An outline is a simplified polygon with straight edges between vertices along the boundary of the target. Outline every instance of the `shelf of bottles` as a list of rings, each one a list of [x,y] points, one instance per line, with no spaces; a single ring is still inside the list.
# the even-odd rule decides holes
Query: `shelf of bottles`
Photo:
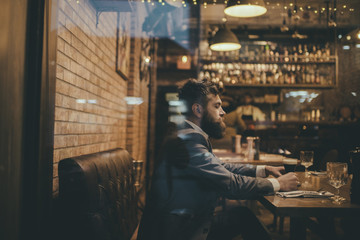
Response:
[[[331,52],[329,44],[319,45],[300,44],[296,46],[286,46],[282,47],[276,44],[261,46],[253,46],[245,45],[243,50],[239,51],[225,52],[209,52],[201,57],[201,64],[199,78],[205,78],[210,79],[220,85],[231,86],[268,87],[291,87],[328,88],[337,87],[337,57]]]

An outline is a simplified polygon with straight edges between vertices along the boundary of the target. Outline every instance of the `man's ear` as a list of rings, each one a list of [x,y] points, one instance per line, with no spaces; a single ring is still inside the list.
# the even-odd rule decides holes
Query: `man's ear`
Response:
[[[203,114],[203,107],[199,104],[198,103],[194,103],[192,106],[192,111],[194,115],[198,118],[202,118]]]

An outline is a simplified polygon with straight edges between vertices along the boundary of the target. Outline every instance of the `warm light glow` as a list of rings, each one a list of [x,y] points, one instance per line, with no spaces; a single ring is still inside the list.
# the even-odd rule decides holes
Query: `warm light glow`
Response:
[[[357,37],[359,40],[360,38],[360,32],[358,32]]]
[[[128,105],[139,105],[143,103],[143,99],[140,97],[133,97],[127,96],[129,97],[125,97],[125,100]]]
[[[222,43],[217,43],[210,46],[210,49],[214,51],[230,51],[237,50],[241,48],[241,45],[236,43],[228,43],[224,42]]]
[[[185,54],[184,56],[182,56],[181,60],[184,64],[185,63],[188,61],[188,58]]]
[[[245,17],[243,18],[249,17],[253,17],[260,16],[266,13],[267,11],[267,9],[265,7],[256,5],[235,5],[230,7],[229,7],[224,10],[225,14],[234,17]]]
[[[258,39],[259,37],[259,35],[255,35],[249,34],[248,37],[250,39]]]
[[[86,103],[86,99],[76,99],[76,103],[81,103],[82,104]]]
[[[351,40],[351,36],[349,35],[347,35],[346,38],[347,40]]]

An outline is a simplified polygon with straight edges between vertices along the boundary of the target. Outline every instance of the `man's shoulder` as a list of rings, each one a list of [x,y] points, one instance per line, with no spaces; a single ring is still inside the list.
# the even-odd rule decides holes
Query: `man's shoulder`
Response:
[[[206,143],[206,139],[207,139],[205,135],[196,129],[191,126],[190,124],[186,123],[183,125],[178,127],[178,131],[177,133],[178,137],[184,140],[197,141],[205,141]]]

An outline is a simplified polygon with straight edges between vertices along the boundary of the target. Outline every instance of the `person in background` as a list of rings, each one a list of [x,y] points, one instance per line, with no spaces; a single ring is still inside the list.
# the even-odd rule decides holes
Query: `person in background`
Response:
[[[228,113],[225,118],[224,121],[228,129],[229,128],[234,128],[235,130],[235,134],[241,134],[245,131],[247,127],[245,122],[241,117],[241,115],[237,114],[236,111],[231,111],[233,112]]]
[[[352,112],[350,107],[345,105],[343,106],[341,106],[339,110],[339,118],[340,122],[351,122],[352,120]]]
[[[228,149],[232,149],[233,142],[232,141],[232,137],[238,134],[243,134],[243,133],[246,129],[246,125],[244,121],[242,120],[241,116],[236,113],[236,111],[234,111],[236,107],[234,103],[235,101],[231,98],[227,96],[221,95],[221,98],[220,96],[222,103],[227,107],[223,107],[223,109],[227,112],[231,112],[225,115],[227,116],[222,120],[226,123],[225,135],[222,139],[217,139],[211,138],[211,142],[214,148]]]
[[[243,96],[243,105],[239,106],[235,111],[236,111],[238,115],[240,115],[243,120],[246,121],[264,121],[265,119],[265,114],[257,107],[253,105],[253,96],[249,93],[245,93]]]
[[[139,226],[138,239],[174,240],[207,239],[230,239],[241,234],[244,239],[271,239],[266,229],[252,212],[246,207],[238,206],[215,212],[219,196],[233,199],[249,199],[260,195],[271,194],[279,190],[284,191],[296,190],[298,180],[295,173],[282,174],[284,168],[280,167],[223,163],[213,153],[209,137],[220,138],[224,136],[225,124],[223,120],[225,113],[222,108],[218,90],[215,84],[206,80],[199,81],[194,79],[189,79],[179,90],[179,98],[187,106],[186,120],[178,125],[176,130],[172,129],[164,144],[160,162],[152,176],[151,190],[148,195],[143,215]],[[276,178],[266,178],[269,174]]]
[[[245,93],[242,97],[242,99],[243,105],[242,105],[238,107],[233,111],[229,113],[229,116],[237,115],[236,119],[239,119],[235,122],[238,123],[243,123],[243,125],[238,125],[238,128],[242,131],[241,133],[243,136],[245,140],[247,136],[254,136],[255,134],[255,123],[258,121],[264,121],[265,119],[265,114],[257,107],[253,105],[252,106],[253,100],[253,96],[249,93]]]

